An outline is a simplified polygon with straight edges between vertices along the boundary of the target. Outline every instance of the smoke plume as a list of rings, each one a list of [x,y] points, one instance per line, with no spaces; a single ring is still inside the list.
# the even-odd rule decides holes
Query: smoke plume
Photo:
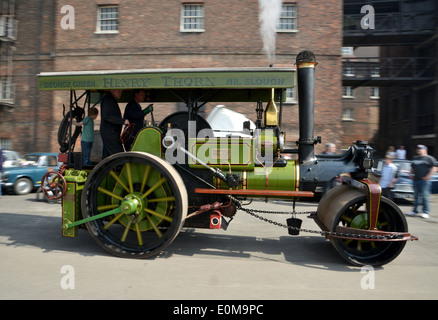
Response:
[[[259,0],[259,12],[260,32],[262,37],[263,43],[263,49],[266,53],[271,63],[275,60],[276,40],[276,30],[282,7],[282,0]]]

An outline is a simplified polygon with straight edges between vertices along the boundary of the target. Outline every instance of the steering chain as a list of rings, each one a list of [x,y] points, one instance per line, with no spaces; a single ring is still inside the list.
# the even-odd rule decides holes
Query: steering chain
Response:
[[[388,235],[375,235],[355,234],[351,234],[339,232],[331,231],[320,231],[307,229],[291,226],[266,218],[257,214],[257,213],[268,214],[290,214],[294,215],[299,214],[316,214],[316,211],[310,211],[296,212],[295,210],[291,212],[285,212],[273,211],[261,210],[255,209],[243,208],[241,202],[235,199],[237,204],[237,209],[239,209],[258,219],[271,224],[288,229],[310,233],[315,234],[319,234],[322,236],[349,237],[347,238],[362,238],[367,240],[378,239],[399,239],[404,237],[400,234]]]

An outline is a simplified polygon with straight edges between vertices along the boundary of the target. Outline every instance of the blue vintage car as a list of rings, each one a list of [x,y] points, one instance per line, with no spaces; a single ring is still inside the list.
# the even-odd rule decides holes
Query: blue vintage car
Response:
[[[57,153],[29,153],[24,155],[25,159],[21,166],[5,169],[2,176],[2,185],[3,190],[10,190],[19,195],[29,194],[35,188],[39,187],[42,177],[49,171],[57,171],[61,163],[58,164]]]

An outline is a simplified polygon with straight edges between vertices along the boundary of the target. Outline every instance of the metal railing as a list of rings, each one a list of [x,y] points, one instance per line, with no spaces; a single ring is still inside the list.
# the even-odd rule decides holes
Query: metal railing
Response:
[[[437,11],[425,11],[423,12],[393,13],[375,14],[375,20],[374,18],[375,28],[373,29],[364,29],[361,25],[361,21],[364,16],[363,14],[350,14],[344,15],[343,28],[344,36],[348,35],[352,36],[373,34],[374,35],[394,34],[417,33],[434,33],[437,26]]]
[[[433,80],[436,68],[435,66],[437,58],[427,57],[392,57],[386,58],[378,57],[368,58],[355,57],[353,58],[343,58],[343,79],[356,80],[365,80],[369,79],[378,80],[380,79],[385,80],[399,80],[403,79],[416,80]]]

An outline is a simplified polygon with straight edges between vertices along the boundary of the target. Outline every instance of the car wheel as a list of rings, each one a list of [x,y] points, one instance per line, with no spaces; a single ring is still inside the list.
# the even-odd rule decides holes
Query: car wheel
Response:
[[[33,187],[32,181],[27,178],[21,178],[17,180],[14,185],[14,193],[18,195],[24,195],[29,193],[32,191]]]

